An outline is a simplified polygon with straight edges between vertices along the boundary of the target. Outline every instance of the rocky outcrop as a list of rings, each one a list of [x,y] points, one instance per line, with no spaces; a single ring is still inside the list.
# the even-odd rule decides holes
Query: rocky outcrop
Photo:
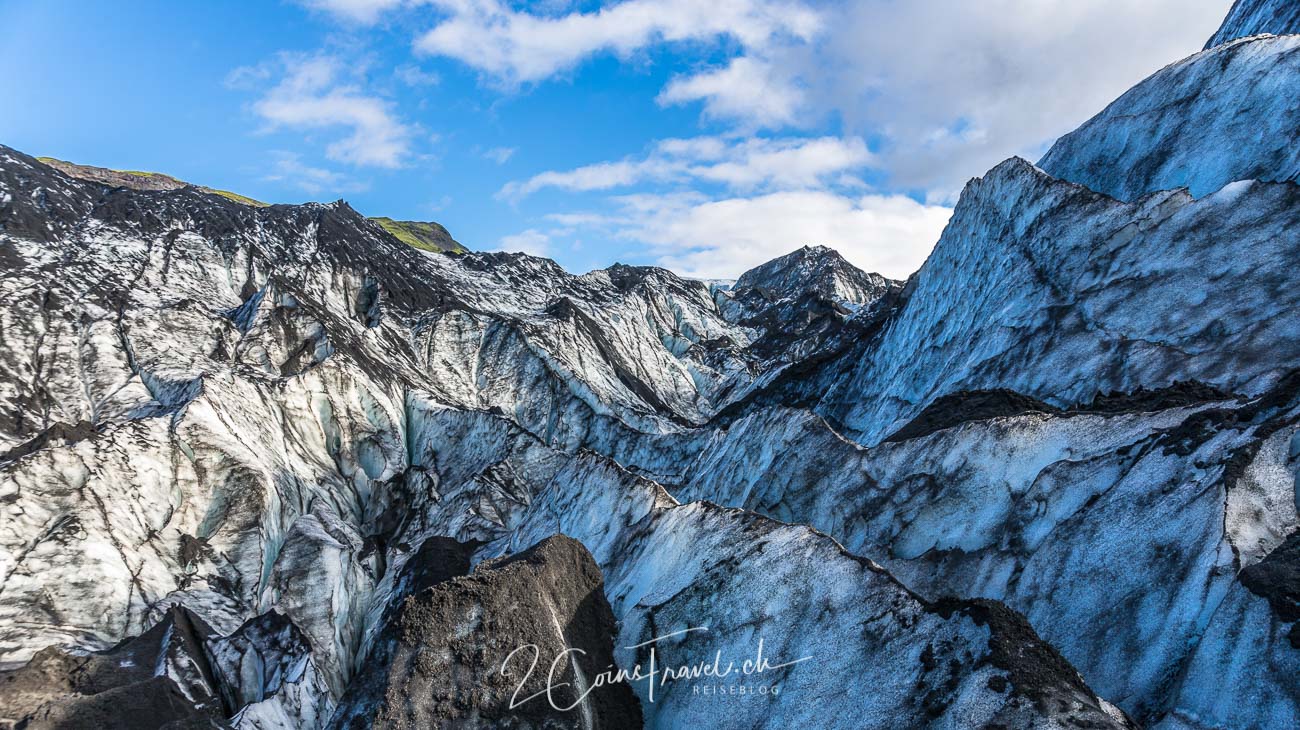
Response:
[[[338,728],[418,728],[446,726],[640,728],[641,709],[627,682],[600,684],[597,677],[613,667],[614,618],[603,593],[600,571],[581,544],[567,537],[552,537],[518,554],[480,564],[470,576],[454,577],[411,594],[390,617],[366,660],[367,674],[351,686],[330,726]]]
[[[223,727],[226,713],[202,645],[212,631],[202,621],[182,608],[172,608],[153,629],[103,652],[76,656],[53,646],[40,651],[23,667],[0,673],[0,723],[19,728],[155,728],[175,722],[178,727]]]
[[[229,636],[221,636],[189,610],[172,605],[152,628],[107,650],[79,655],[54,647],[45,648],[21,667],[0,674],[0,721],[17,728],[195,728],[204,727],[254,730],[320,726],[333,709],[324,679],[314,666],[311,647],[304,635],[286,617],[274,611],[250,620]]]

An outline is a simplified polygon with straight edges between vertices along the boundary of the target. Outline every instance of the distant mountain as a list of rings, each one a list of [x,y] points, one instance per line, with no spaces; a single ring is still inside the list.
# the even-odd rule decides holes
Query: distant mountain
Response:
[[[49,157],[39,157],[38,160],[72,177],[113,187],[120,187],[144,191],[164,191],[192,187],[203,192],[217,195],[241,204],[257,207],[266,207],[271,205],[237,193],[186,182],[162,173],[130,170],[118,170],[78,164]],[[397,221],[387,217],[369,218],[399,240],[418,249],[434,252],[466,253],[468,249],[453,239],[445,227],[435,222]]]
[[[815,294],[827,299],[856,304],[865,304],[876,300],[891,286],[891,282],[878,274],[864,272],[851,265],[836,250],[823,246],[804,246],[796,251],[768,262],[746,272],[734,282],[732,289],[737,292],[750,289],[760,292],[766,297],[776,299]]]
[[[122,187],[138,190],[175,190],[189,186],[205,192],[218,195],[239,203],[256,207],[264,207],[269,204],[232,192],[192,184],[161,173],[129,170],[115,170],[99,167],[82,165],[49,157],[39,157],[37,159],[72,177],[113,187]]]

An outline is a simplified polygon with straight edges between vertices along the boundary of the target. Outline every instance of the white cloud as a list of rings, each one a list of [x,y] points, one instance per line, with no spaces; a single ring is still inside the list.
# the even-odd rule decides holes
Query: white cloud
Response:
[[[371,24],[377,21],[382,14],[401,5],[404,0],[299,0],[305,7],[329,13],[343,20],[361,24]]]
[[[859,266],[903,278],[917,268],[936,241],[952,210],[939,206],[927,206],[905,196],[861,195],[864,185],[853,176],[875,159],[860,138],[731,138],[704,136],[660,141],[643,157],[594,164],[566,171],[549,171],[504,187],[503,197],[519,197],[548,187],[578,192],[624,188],[661,188],[664,192],[635,192],[606,199],[601,210],[550,214],[546,219],[568,235],[637,242],[658,263],[688,275],[710,278],[733,277],[749,268],[807,243],[833,246]],[[714,196],[702,191],[709,188],[724,191]]]
[[[506,163],[514,154],[518,150],[513,147],[496,147],[483,152],[484,158],[492,161],[499,165]]]
[[[802,105],[788,116],[815,125],[829,118],[841,120],[849,132],[880,137],[891,184],[904,189],[927,189],[936,200],[949,200],[966,181],[1016,153],[1034,159],[1056,138],[1080,124],[1145,76],[1200,49],[1226,12],[1228,0],[984,0],[854,0],[824,8],[826,30],[811,43],[776,43],[764,50],[768,77],[758,83],[729,85],[701,79],[665,99],[699,97],[708,113],[728,116],[743,126],[766,122],[773,114],[758,102],[735,103],[762,87],[781,89],[783,84],[800,84]]]
[[[286,129],[300,131],[346,129],[349,133],[327,144],[326,155],[331,160],[359,165],[393,168],[401,166],[411,152],[411,140],[414,130],[401,122],[388,101],[365,92],[357,79],[345,78],[345,66],[340,59],[326,55],[311,56],[282,54],[272,66],[281,76],[280,81],[252,105],[253,111],[265,121],[267,131]],[[230,77],[231,83],[244,83],[268,74],[264,72],[238,68]]]
[[[819,14],[796,0],[627,0],[590,12],[544,15],[521,12],[497,0],[431,0],[447,14],[446,19],[417,39],[416,48],[424,53],[455,58],[507,84],[541,80],[568,69],[594,54],[609,52],[624,57],[657,43],[733,38],[744,48],[759,49],[779,38],[811,38],[820,26]]]
[[[737,143],[725,151],[716,162],[693,165],[689,171],[693,176],[704,180],[723,183],[735,189],[752,189],[758,187],[796,188],[817,186],[830,175],[860,168],[872,162],[872,156],[861,138],[822,137],[785,139],[750,138]]]
[[[505,86],[537,81],[568,71],[594,55],[609,53],[625,59],[645,49],[674,42],[731,42],[731,57],[717,66],[674,77],[657,97],[661,105],[699,103],[705,117],[735,125],[737,130],[811,130],[832,119],[850,134],[880,139],[880,161],[893,189],[926,190],[932,200],[950,202],[965,181],[1015,153],[1036,159],[1057,136],[1072,129],[1148,73],[1199,48],[1225,14],[1227,0],[989,0],[975,4],[966,0],[713,0],[624,0],[594,5],[560,0],[528,4],[495,0],[304,0],[309,4],[355,20],[373,20],[396,6],[433,5],[442,19],[414,41],[418,52],[455,58]],[[538,178],[533,185],[595,190],[676,172],[658,169],[656,160],[618,161]]]
[[[510,252],[520,252],[535,256],[545,256],[550,250],[550,236],[535,229],[529,229],[522,232],[501,238],[495,250]]]
[[[277,151],[272,153],[273,165],[271,171],[263,178],[269,181],[285,183],[313,195],[325,193],[338,194],[366,190],[366,185],[351,180],[346,176],[338,172],[308,165],[302,162],[300,156],[291,152]]]
[[[608,219],[614,235],[646,243],[661,265],[690,276],[705,278],[729,278],[802,245],[828,245],[859,267],[895,278],[905,278],[918,268],[937,241],[952,212],[950,208],[922,204],[905,196],[868,195],[853,197],[826,191],[787,191],[750,197],[703,200],[692,195],[634,196],[623,199],[623,217]]]
[[[776,128],[795,123],[798,111],[804,103],[802,85],[788,74],[778,73],[770,62],[743,56],[732,59],[726,67],[692,76],[680,77],[670,82],[656,100],[662,105],[679,104],[703,100],[706,116],[736,119],[757,127]]]
[[[829,137],[772,139],[756,137],[737,140],[714,137],[664,140],[656,144],[650,153],[640,158],[598,163],[564,171],[545,171],[525,181],[508,183],[500,193],[500,197],[519,198],[546,188],[580,191],[604,190],[648,182],[696,182],[720,184],[732,189],[749,190],[764,188],[794,189],[823,186],[831,176],[837,177],[870,164],[872,157],[862,139]]]
[[[434,86],[441,82],[440,76],[434,72],[426,71],[414,64],[403,64],[394,69],[394,76],[407,86],[414,88]]]
[[[579,212],[575,213],[554,213],[545,215],[546,219],[555,223],[571,231],[576,228],[584,227],[593,228],[603,228],[615,225],[619,222],[619,218],[593,212]]]
[[[659,174],[648,161],[637,162],[624,161],[598,163],[581,167],[568,171],[548,171],[538,174],[526,181],[507,183],[499,193],[499,197],[516,198],[528,195],[545,188],[552,187],[572,191],[582,191],[601,190],[630,185]]]

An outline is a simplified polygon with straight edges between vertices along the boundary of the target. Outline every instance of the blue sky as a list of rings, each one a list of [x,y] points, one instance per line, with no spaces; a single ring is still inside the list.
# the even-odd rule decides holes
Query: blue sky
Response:
[[[915,270],[937,238],[965,181],[1014,153],[1035,159],[1047,146],[1153,70],[1198,50],[1227,11],[1228,0],[989,0],[977,4],[952,0],[644,0],[508,3],[492,0],[319,0],[243,2],[99,2],[0,0],[0,64],[6,83],[0,142],[27,152],[113,168],[153,170],[272,202],[346,199],[364,214],[439,221],[470,248],[520,250],[550,256],[575,273],[621,262],[664,265],[689,275],[724,278],[804,244],[833,245],[860,266],[900,278]]]

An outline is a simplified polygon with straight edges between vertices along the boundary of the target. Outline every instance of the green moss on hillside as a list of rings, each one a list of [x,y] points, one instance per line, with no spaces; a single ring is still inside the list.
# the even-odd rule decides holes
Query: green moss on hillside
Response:
[[[236,193],[228,191],[209,188],[202,188],[206,192],[212,193],[242,204],[254,207],[269,207],[270,204]]]
[[[372,217],[371,220],[378,224],[397,239],[415,248],[435,252],[447,251],[454,253],[465,253],[469,250],[453,239],[448,231],[436,222],[399,221],[386,217]]]
[[[139,170],[118,170],[77,164],[50,157],[36,157],[38,161],[51,166],[70,176],[80,179],[112,186],[118,186],[141,190],[171,190],[181,188],[191,184],[166,174]],[[267,207],[269,204],[233,192],[215,189],[204,186],[192,185],[201,191],[217,195],[241,204],[256,207]]]

